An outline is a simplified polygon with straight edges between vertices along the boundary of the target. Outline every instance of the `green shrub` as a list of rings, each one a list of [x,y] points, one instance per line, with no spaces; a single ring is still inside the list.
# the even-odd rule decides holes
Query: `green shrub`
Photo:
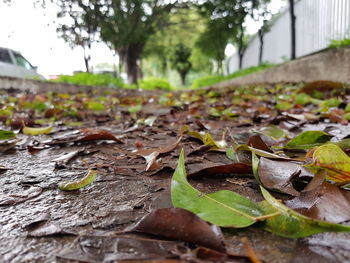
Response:
[[[138,81],[138,85],[140,89],[147,90],[151,90],[158,89],[170,91],[176,89],[172,86],[171,85],[168,80],[157,78],[146,78],[148,79],[143,79]]]
[[[346,39],[338,40],[331,40],[331,41],[328,47],[331,48],[336,48],[350,46],[350,38],[344,38]]]
[[[95,86],[101,86],[114,87],[123,88],[127,87],[127,85],[123,83],[123,81],[108,74],[101,74],[81,73],[77,73],[72,76],[66,75],[59,76],[59,78],[54,80],[56,82],[60,82],[74,84],[80,85]]]
[[[191,88],[195,89],[212,85],[223,81],[228,80],[247,75],[254,73],[258,71],[270,68],[276,65],[272,64],[265,63],[258,66],[251,67],[237,71],[231,74],[226,76],[222,76],[214,75],[202,77],[195,80],[194,81],[191,87]]]

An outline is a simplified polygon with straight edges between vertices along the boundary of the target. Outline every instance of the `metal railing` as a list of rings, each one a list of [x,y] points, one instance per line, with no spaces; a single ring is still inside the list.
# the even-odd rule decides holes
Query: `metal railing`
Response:
[[[297,57],[303,56],[325,48],[329,45],[331,40],[336,39],[350,38],[350,0],[301,0],[295,2],[296,26],[296,53]],[[290,15],[287,7],[275,21],[271,27],[270,31],[265,34],[264,39],[264,44],[262,62],[279,63],[289,59],[291,51],[290,30]],[[250,42],[243,57],[243,68],[259,65],[259,38],[255,35]],[[238,70],[238,54],[235,54],[227,60],[229,73]]]

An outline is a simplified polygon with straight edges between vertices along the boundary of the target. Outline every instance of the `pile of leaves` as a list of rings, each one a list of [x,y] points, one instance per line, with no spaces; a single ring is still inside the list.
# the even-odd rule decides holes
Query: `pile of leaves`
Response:
[[[299,238],[330,231],[350,231],[350,227],[346,224],[350,219],[350,194],[348,190],[350,182],[350,141],[347,127],[350,116],[350,98],[346,87],[338,83],[318,82],[305,85],[285,85],[235,87],[219,90],[209,89],[172,93],[148,91],[122,90],[104,93],[57,94],[53,92],[38,94],[2,92],[0,99],[0,152],[4,155],[25,151],[34,156],[41,151],[68,150],[55,160],[55,169],[85,169],[85,177],[67,181],[59,180],[57,186],[61,191],[88,191],[99,178],[109,174],[147,177],[173,174],[168,186],[173,207],[152,210],[135,225],[116,234],[136,233],[151,234],[162,238],[181,240],[195,244],[196,249],[189,253],[178,253],[176,257],[185,260],[240,260],[243,255],[234,255],[227,249],[219,228],[243,228],[255,226],[284,237]],[[247,248],[248,261],[259,262],[247,242],[243,242]],[[0,163],[0,170],[5,173],[9,168]],[[118,237],[120,242],[125,242],[122,237]],[[70,151],[72,146],[79,150]],[[9,201],[0,205],[10,205]]]

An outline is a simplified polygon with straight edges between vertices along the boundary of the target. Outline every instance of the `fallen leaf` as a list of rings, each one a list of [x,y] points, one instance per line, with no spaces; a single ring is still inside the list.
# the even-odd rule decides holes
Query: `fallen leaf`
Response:
[[[0,140],[5,140],[9,139],[16,138],[16,134],[15,133],[11,131],[3,130],[0,129]]]
[[[269,125],[269,126],[261,128],[259,131],[261,133],[265,135],[266,136],[272,137],[273,139],[278,140],[285,136],[286,132],[282,129],[279,127],[275,125]]]
[[[251,135],[248,140],[247,145],[256,149],[262,150],[266,152],[273,153],[273,152],[270,148],[262,139],[259,135]]]
[[[331,135],[325,132],[321,131],[305,131],[300,134],[293,139],[288,142],[284,147],[286,149],[293,149],[306,150],[312,148],[316,146],[319,146],[328,142],[329,142],[332,137]]]
[[[218,227],[207,223],[191,212],[180,208],[162,208],[154,211],[142,218],[131,230],[132,231],[150,234],[160,236],[167,238],[189,242],[222,252],[226,251],[221,231]]]
[[[295,176],[300,177],[307,177],[311,178],[314,176],[309,171],[299,164],[291,162],[277,161],[261,157],[259,163],[258,170],[258,174],[262,185],[266,188],[295,196],[299,196],[299,191],[296,190],[293,185],[292,182]]]
[[[85,141],[104,140],[111,140],[115,141],[119,143],[124,143],[119,139],[117,138],[112,134],[108,131],[99,129],[84,128],[86,129],[81,129],[80,132],[84,135],[76,140],[77,141]]]
[[[323,170],[326,171],[326,179],[335,182],[340,185],[345,185],[350,183],[350,157],[338,146],[334,144],[327,144],[317,148],[313,153],[313,163],[305,166],[312,172],[316,174]]]
[[[177,242],[167,241],[162,241],[158,240],[133,237],[121,237],[96,236],[90,235],[92,236],[79,236],[72,246],[68,246],[58,253],[57,257],[61,259],[72,260],[74,261],[94,263],[107,261],[108,262],[124,262],[129,260],[133,262],[143,260],[148,260],[148,262],[153,262],[153,260],[160,260],[157,262],[167,262],[168,259],[174,258],[173,250],[174,252],[179,244]]]
[[[58,184],[58,188],[61,190],[68,191],[77,190],[86,186],[92,183],[95,179],[97,174],[96,175],[96,171],[92,170],[89,170],[87,174],[84,177],[77,181],[67,182],[63,182]]]
[[[204,145],[208,145],[212,147],[212,150],[216,150],[219,149],[224,148],[228,145],[227,144],[224,140],[219,141],[215,141],[209,133],[199,132],[194,131],[190,130],[189,126],[186,125],[181,128],[181,132],[186,134],[189,135],[189,136],[201,141]]]
[[[277,216],[268,218],[264,221],[263,229],[281,236],[291,238],[300,238],[324,232],[350,232],[350,226],[331,223],[324,221],[314,220],[299,213],[289,208],[274,198],[268,191],[261,187],[262,193],[265,199],[265,201],[260,202],[259,207],[266,213],[280,213]]]
[[[52,126],[47,127],[35,128],[25,126],[22,130],[23,134],[34,136],[45,134],[50,134],[53,128]]]
[[[345,222],[350,220],[350,192],[346,190],[340,188],[327,182],[325,182],[316,188],[311,191],[303,192],[297,197],[286,201],[285,204],[290,208],[306,216],[316,220],[321,220],[328,221],[334,223],[338,223]]]
[[[205,194],[192,187],[186,180],[186,173],[184,163],[184,152],[182,149],[179,159],[177,167],[172,178],[171,187],[171,196],[174,207],[186,209],[196,214],[201,218],[213,224],[225,227],[246,227],[253,224],[266,216],[260,210],[257,204],[254,203],[248,199],[234,192],[224,190],[209,194]]]
[[[46,223],[48,224],[44,224],[40,225],[36,228],[29,231],[27,235],[29,237],[44,237],[62,235],[79,235],[75,231],[67,229],[64,229],[56,224],[52,223]]]
[[[222,175],[243,174],[245,175],[250,174],[252,174],[252,167],[250,164],[242,163],[233,163],[231,164],[222,165],[211,167],[205,168],[194,173],[188,174],[187,177],[196,177],[203,176]]]
[[[298,159],[294,159],[282,156],[272,153],[268,152],[245,145],[241,144],[243,145],[239,145],[234,149],[237,151],[250,151],[255,153],[256,155],[272,159],[282,160],[293,161],[299,161]]]

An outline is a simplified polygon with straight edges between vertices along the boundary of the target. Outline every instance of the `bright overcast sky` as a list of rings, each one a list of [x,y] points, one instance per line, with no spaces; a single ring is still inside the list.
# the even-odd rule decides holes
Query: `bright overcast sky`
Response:
[[[34,66],[38,66],[38,72],[45,76],[63,74],[72,74],[73,71],[85,69],[84,64],[82,48],[75,48],[73,51],[63,40],[58,38],[54,22],[56,17],[56,10],[54,6],[49,6],[44,10],[39,6],[35,8],[32,0],[15,0],[11,6],[6,5],[0,0],[0,47],[7,47],[21,52]],[[93,46],[92,52],[92,64],[95,65],[99,63],[113,63],[113,53],[103,44],[98,44]],[[257,26],[250,21],[247,25],[249,34],[257,32]],[[283,5],[282,0],[273,0],[272,8],[276,11]]]

